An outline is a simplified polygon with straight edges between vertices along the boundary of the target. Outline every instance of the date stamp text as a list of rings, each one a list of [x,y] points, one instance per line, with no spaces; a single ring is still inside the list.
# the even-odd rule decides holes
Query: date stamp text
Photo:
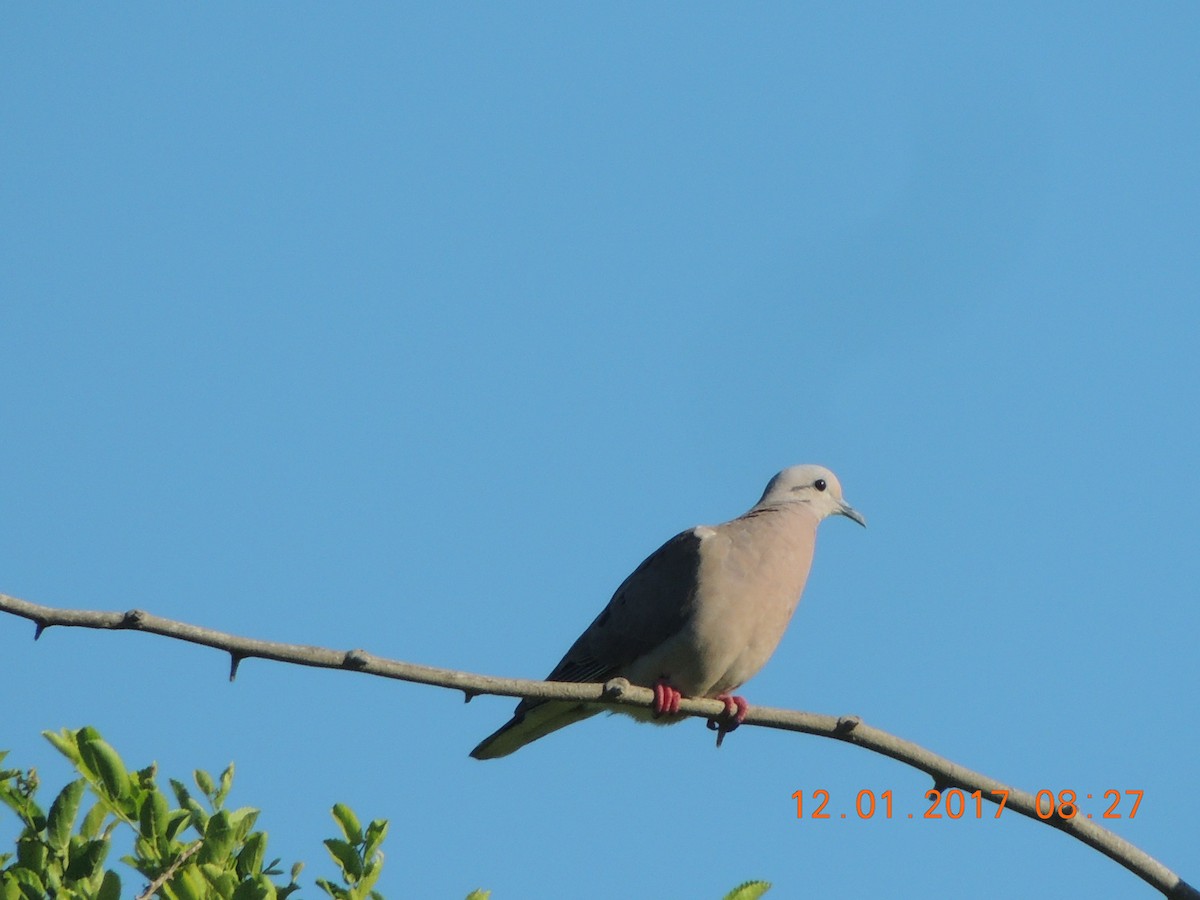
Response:
[[[929,804],[927,808],[906,813],[895,811],[891,789],[877,793],[868,789],[859,790],[848,811],[840,811],[831,807],[831,793],[823,788],[810,791],[798,790],[793,793],[797,819],[823,819],[920,818],[927,819],[1000,818],[1006,807],[1010,792],[1006,790],[966,792],[958,788],[943,790],[931,789],[924,795]],[[1097,796],[1090,793],[1083,794],[1067,789],[1056,792],[1044,788],[1035,793],[1036,815],[1043,820],[1057,818],[1068,820],[1081,816],[1087,819],[1134,819],[1145,793],[1141,790],[1105,790]]]

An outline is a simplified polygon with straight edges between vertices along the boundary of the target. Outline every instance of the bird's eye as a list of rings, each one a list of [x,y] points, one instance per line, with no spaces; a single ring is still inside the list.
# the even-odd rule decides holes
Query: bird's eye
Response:
[[[814,486],[817,490],[822,492],[826,490],[827,484],[824,479],[818,479],[814,482]]]

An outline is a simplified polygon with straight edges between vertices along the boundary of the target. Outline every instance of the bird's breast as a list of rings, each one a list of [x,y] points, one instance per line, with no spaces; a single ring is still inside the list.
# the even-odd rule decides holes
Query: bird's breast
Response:
[[[797,606],[811,566],[816,522],[802,510],[800,515],[785,513],[735,520],[720,527],[705,537],[698,574],[694,613],[663,661],[676,687],[690,696],[712,696],[732,690],[756,674],[774,652]]]

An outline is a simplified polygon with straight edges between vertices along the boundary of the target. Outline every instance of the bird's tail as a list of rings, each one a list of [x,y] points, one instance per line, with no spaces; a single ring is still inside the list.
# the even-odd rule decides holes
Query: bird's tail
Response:
[[[480,743],[470,754],[473,758],[483,760],[507,756],[525,745],[557,730],[594,715],[603,710],[584,703],[553,701],[545,701],[519,711],[510,721]]]

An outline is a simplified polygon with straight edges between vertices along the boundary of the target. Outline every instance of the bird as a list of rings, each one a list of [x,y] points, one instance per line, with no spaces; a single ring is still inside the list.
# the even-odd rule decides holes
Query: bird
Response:
[[[865,518],[846,501],[836,475],[824,466],[805,464],[783,469],[770,480],[758,502],[741,516],[715,526],[697,526],[674,536],[648,557],[619,586],[608,603],[545,679],[550,682],[604,682],[619,676],[654,690],[653,707],[622,707],[620,711],[642,720],[666,724],[676,720],[681,698],[717,698],[725,703],[726,713],[718,728],[718,742],[741,723],[749,707],[745,699],[732,693],[761,669],[775,650],[796,609],[811,567],[818,523],[836,514],[866,526]],[[535,740],[607,709],[606,705],[575,701],[522,699],[511,719],[476,747],[469,755],[480,760],[504,757]]]

